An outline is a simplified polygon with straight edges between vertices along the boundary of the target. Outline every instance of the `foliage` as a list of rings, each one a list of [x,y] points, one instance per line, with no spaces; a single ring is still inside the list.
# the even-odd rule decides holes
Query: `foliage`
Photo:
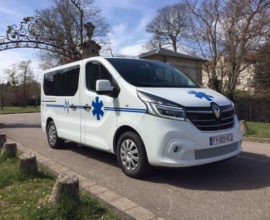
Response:
[[[103,205],[85,193],[81,195],[81,199],[79,204],[75,204],[67,200],[63,200],[59,205],[38,205],[38,201],[42,198],[44,198],[50,194],[56,178],[43,168],[41,170],[38,175],[29,177],[23,177],[18,175],[18,158],[8,159],[4,159],[0,157],[0,213],[1,219],[68,219],[120,219],[106,210]]]
[[[266,138],[270,138],[270,123],[251,122],[247,122],[248,130],[245,135],[251,137]]]
[[[270,90],[270,61],[269,57],[270,51],[270,38],[267,43],[266,43],[260,48],[259,49],[256,55],[255,73],[253,82],[253,86],[255,89],[256,93],[264,94],[268,92],[269,94]]]

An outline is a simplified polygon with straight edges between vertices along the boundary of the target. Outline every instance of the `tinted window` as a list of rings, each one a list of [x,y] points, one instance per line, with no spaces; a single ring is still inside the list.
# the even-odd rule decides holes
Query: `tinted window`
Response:
[[[44,76],[44,91],[45,95],[50,95],[54,96],[55,94],[55,90],[56,86],[55,88],[56,76],[56,72],[51,72],[53,73],[46,73]]]
[[[78,89],[79,71],[80,70],[77,66],[76,68],[72,67],[72,68],[60,70],[52,73],[48,73],[44,75],[44,92],[46,95],[63,96],[74,96],[76,93]]]
[[[111,81],[112,83],[112,78],[110,74],[106,68],[101,64],[97,62],[91,62],[86,65],[86,85],[89,90],[96,91],[96,81],[100,79],[106,79]]]
[[[142,60],[138,59],[122,59],[108,58],[107,60],[110,62],[124,79],[131,84],[138,87],[176,87],[183,88],[200,87],[189,78],[183,73],[177,69],[167,64],[155,61]]]

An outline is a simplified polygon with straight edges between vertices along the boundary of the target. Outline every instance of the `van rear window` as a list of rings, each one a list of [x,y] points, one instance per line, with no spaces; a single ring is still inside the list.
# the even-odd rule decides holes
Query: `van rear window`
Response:
[[[80,69],[77,65],[76,67],[74,67],[53,72],[47,73],[44,76],[44,80],[43,87],[45,95],[54,96],[74,96],[78,90],[78,86],[79,74]]]

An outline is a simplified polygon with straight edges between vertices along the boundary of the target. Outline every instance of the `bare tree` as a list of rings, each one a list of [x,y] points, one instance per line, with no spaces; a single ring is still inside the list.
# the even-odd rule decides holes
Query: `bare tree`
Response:
[[[11,68],[5,69],[4,70],[4,75],[6,75],[7,80],[7,84],[12,85],[10,86],[14,86],[18,85],[19,81],[18,83],[18,78],[17,65],[15,64],[13,64],[9,67]]]
[[[33,81],[33,72],[30,65],[31,63],[31,61],[29,60],[27,61],[22,61],[18,64],[18,68],[19,74],[18,74],[20,81],[20,82],[23,87],[23,107],[26,107],[26,92],[27,84]]]
[[[3,111],[4,105],[4,84],[3,80],[0,81],[1,89],[1,95],[0,98],[1,96],[0,102],[1,100],[1,108]]]
[[[86,39],[87,35],[84,29],[84,24],[88,22],[92,22],[95,26],[93,36],[98,43],[102,42],[109,30],[109,26],[106,22],[104,17],[101,16],[101,10],[93,6],[93,0],[52,0],[53,6],[47,9],[42,10],[37,13],[42,20],[43,24],[46,28],[46,38],[48,39],[60,48],[64,48],[70,51],[74,54],[80,54],[80,50],[83,43]],[[42,66],[46,68],[51,66],[55,64],[62,64],[67,63],[73,61],[72,59],[68,59],[56,53],[46,51],[41,52],[42,63],[46,62]]]
[[[6,80],[7,82],[5,85],[2,79],[1,86],[1,109],[3,109],[4,105],[5,104],[9,104],[8,102],[13,100],[13,96],[14,97],[12,93],[17,90],[16,89],[16,88],[19,83],[18,75],[17,66],[16,64],[12,64],[9,69],[4,69],[4,75],[6,76]],[[5,91],[4,89],[5,86]]]
[[[249,62],[245,62],[249,54],[253,51],[259,47],[259,45],[265,41],[265,38],[270,29],[270,20],[269,9],[268,7],[270,3],[266,1],[262,0],[229,0],[226,9],[224,13],[225,15],[223,26],[225,34],[226,41],[225,42],[225,53],[228,64],[229,62],[227,79],[225,83],[225,92],[227,92],[230,97],[232,97],[237,85],[239,77],[241,72],[245,70],[250,64]]]
[[[208,79],[212,80],[216,80],[218,77],[217,70],[218,68],[223,78],[223,74],[224,48],[224,40],[222,36],[221,27],[222,17],[221,17],[224,4],[222,0],[206,0],[198,2],[198,1],[186,1],[186,3],[190,12],[189,21],[189,37],[191,42],[190,45],[195,53],[201,57],[209,61],[205,66],[208,75]]]
[[[165,40],[159,36],[155,35],[152,38],[143,45],[143,49],[146,51],[157,48],[162,48],[162,46],[167,44]]]
[[[167,44],[172,45],[174,51],[177,52],[177,44],[185,32],[185,31],[187,27],[187,16],[186,4],[180,3],[178,4],[171,5],[160,9],[158,12],[157,16],[153,18],[153,20],[147,25],[146,30],[148,32],[153,33],[153,39],[148,42],[148,46],[146,44],[146,47],[157,46],[160,47],[163,45]]]
[[[115,57],[114,56],[112,45],[111,40],[109,36],[107,36],[107,39],[103,41],[102,45],[101,54],[105,56]]]
[[[257,47],[263,42],[266,35],[269,30],[269,10],[267,1],[261,0],[215,0],[193,1],[186,1],[191,13],[190,19],[189,34],[192,43],[189,45],[195,45],[194,49],[198,55],[203,57],[209,60],[205,67],[210,82],[219,80],[221,84],[221,90],[226,93],[232,98],[237,85],[239,82],[240,73],[249,67],[250,63],[247,58],[252,52]]]

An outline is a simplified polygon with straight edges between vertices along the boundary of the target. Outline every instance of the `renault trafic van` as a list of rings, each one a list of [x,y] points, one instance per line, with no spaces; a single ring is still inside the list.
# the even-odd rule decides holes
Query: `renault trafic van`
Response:
[[[61,147],[63,140],[68,140],[116,154],[119,165],[125,174],[132,177],[140,177],[146,174],[151,166],[176,167],[186,167],[210,163],[227,159],[236,156],[241,150],[242,134],[239,127],[239,123],[234,111],[234,105],[228,98],[208,88],[203,88],[177,69],[167,64],[155,61],[138,59],[93,57],[58,67],[45,71],[41,93],[42,97],[41,109],[42,129],[47,135],[49,145],[53,148]]]

